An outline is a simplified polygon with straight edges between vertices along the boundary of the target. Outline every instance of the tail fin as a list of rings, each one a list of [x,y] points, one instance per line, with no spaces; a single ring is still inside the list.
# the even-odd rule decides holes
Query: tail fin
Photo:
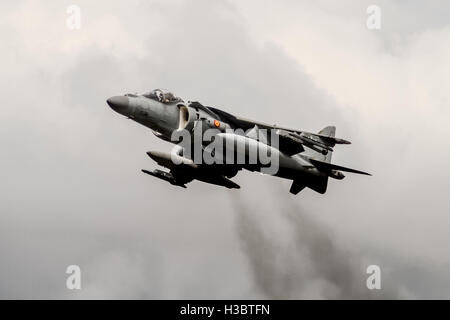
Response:
[[[325,154],[316,149],[306,146],[305,149],[304,154],[310,157],[309,161],[321,172],[325,173],[325,175],[308,179],[301,178],[293,181],[291,187],[290,192],[293,194],[297,194],[306,187],[307,187],[321,194],[325,193],[327,189],[328,179],[330,177],[337,179],[343,179],[344,175],[340,171],[355,173],[359,174],[370,175],[369,173],[341,166],[333,164],[331,165],[332,149],[328,150]],[[335,144],[350,144],[350,142],[343,139],[335,138],[336,128],[335,126],[328,126],[321,130],[320,130],[316,136],[322,140],[328,141],[328,143],[334,147]],[[315,134],[309,134],[313,136]]]
[[[336,129],[336,127],[334,126],[328,126],[319,131],[319,134],[330,137],[335,137]],[[326,155],[322,155],[322,160],[328,163],[330,163],[331,162],[332,152],[328,152]]]
[[[327,188],[328,180],[328,176],[322,176],[324,177],[319,177],[305,181],[303,178],[301,181],[294,180],[291,186],[290,192],[293,194],[298,194],[305,186],[317,192],[322,194],[326,192]],[[305,148],[305,153],[312,158],[321,161],[319,162],[329,163],[331,162],[332,152],[327,150],[326,154],[316,151],[310,148]],[[318,132],[321,136],[328,137],[335,137],[336,130],[336,126],[327,126]]]
[[[330,137],[335,137],[336,129],[336,127],[334,126],[327,126],[318,132],[318,134]]]
[[[317,151],[310,148],[306,148],[305,150],[305,154],[312,158],[317,159],[321,161],[330,163],[331,161],[332,151],[326,151],[326,154]],[[327,126],[318,132],[318,134],[324,137],[330,137],[335,138],[336,128],[335,126]]]

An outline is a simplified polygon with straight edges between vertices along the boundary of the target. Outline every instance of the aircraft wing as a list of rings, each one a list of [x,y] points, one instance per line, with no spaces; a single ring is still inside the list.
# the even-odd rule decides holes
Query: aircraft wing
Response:
[[[234,117],[240,125],[249,128],[253,128],[256,124],[259,128],[270,129],[274,129],[288,132],[293,133],[307,137],[309,136],[319,138],[323,142],[330,145],[339,144],[351,144],[351,142],[343,139],[317,133],[313,133],[309,132],[276,125],[277,124],[271,125],[266,123],[255,121],[240,117]]]
[[[346,140],[334,137],[335,127],[328,127],[324,129],[331,129],[334,134],[322,134],[323,130],[318,133],[313,133],[305,131],[279,126],[275,124],[273,125],[262,122],[252,120],[242,117],[236,116],[216,108],[208,107],[210,109],[221,118],[221,120],[236,128],[240,128],[246,130],[250,129],[256,126],[261,129],[275,129],[280,138],[280,150],[289,155],[291,155],[302,151],[302,145],[312,148],[312,149],[325,154],[329,151],[333,151],[333,147],[337,144],[350,144],[350,142]]]

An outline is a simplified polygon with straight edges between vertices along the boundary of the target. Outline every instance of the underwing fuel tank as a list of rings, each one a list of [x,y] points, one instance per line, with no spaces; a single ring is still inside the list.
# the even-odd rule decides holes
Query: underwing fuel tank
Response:
[[[219,161],[221,160],[227,163],[250,164],[264,164],[269,156],[278,157],[280,152],[276,149],[265,143],[257,140],[251,137],[232,133],[219,133],[215,138],[215,143],[208,145],[205,149],[206,152],[213,153],[213,149],[223,147],[226,151],[224,157],[222,152],[218,152],[216,157]]]
[[[216,140],[220,141],[225,150],[225,156],[222,156],[222,153],[217,153],[220,161],[227,163],[236,163],[252,171],[259,171],[263,172],[262,168],[264,168],[264,173],[279,176],[284,174],[277,171],[280,168],[287,169],[287,171],[294,170],[302,171],[311,166],[309,162],[300,157],[293,157],[285,154],[273,146],[266,143],[264,139],[260,140],[252,136],[247,136],[230,133],[220,133],[216,136]],[[213,145],[211,144],[205,148],[205,151],[212,152]],[[317,170],[310,170],[309,172],[314,174]]]
[[[171,168],[175,166],[175,165],[179,165],[181,164],[185,166],[196,170],[197,166],[192,160],[179,155],[179,154],[174,153],[174,154],[164,152],[156,151],[150,151],[146,153],[148,156],[159,164],[167,168]]]

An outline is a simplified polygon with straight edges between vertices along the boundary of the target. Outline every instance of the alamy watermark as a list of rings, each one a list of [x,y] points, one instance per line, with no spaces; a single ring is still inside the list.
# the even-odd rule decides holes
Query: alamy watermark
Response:
[[[81,27],[81,8],[77,5],[71,5],[67,7],[66,12],[68,16],[66,20],[66,27],[70,30],[79,30]]]
[[[66,288],[70,290],[80,290],[81,288],[81,268],[77,265],[69,265],[66,270],[66,274],[70,274],[69,275],[66,280]]]
[[[366,281],[366,285],[369,290],[373,290],[375,289],[380,290],[381,288],[381,270],[379,266],[377,265],[369,265],[366,270],[366,273],[370,275],[369,276]]]
[[[172,149],[171,156],[171,161],[178,165],[187,159],[192,160],[194,164],[205,164],[209,165],[216,164],[232,165],[251,166],[257,167],[262,173],[273,175],[277,173],[279,168],[279,136],[275,130],[253,128],[246,131],[242,129],[221,129],[209,128],[204,130],[201,126],[197,126],[191,131],[185,129],[179,130],[175,130],[172,134],[171,141],[178,144]]]
[[[375,5],[371,5],[367,7],[366,12],[368,15],[366,22],[366,25],[369,30],[377,30],[381,29],[381,9],[379,6]]]

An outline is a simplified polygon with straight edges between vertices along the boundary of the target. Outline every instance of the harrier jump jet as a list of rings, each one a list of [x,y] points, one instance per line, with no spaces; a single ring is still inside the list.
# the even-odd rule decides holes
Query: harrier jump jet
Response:
[[[144,94],[128,94],[107,98],[107,104],[115,111],[151,129],[158,138],[177,144],[173,139],[174,135],[181,132],[194,136],[196,132],[205,133],[207,129],[215,130],[211,138],[206,141],[202,139],[198,150],[203,154],[207,154],[215,160],[220,155],[223,160],[225,151],[230,151],[232,145],[232,160],[241,155],[244,161],[217,161],[210,163],[198,161],[192,156],[195,142],[183,147],[177,146],[172,153],[153,151],[146,152],[149,157],[170,171],[154,170],[141,170],[145,173],[175,185],[186,188],[187,183],[196,180],[229,188],[241,188],[230,179],[243,169],[262,172],[269,166],[257,157],[256,161],[248,161],[252,146],[269,154],[271,162],[276,162],[276,170],[270,174],[293,181],[289,192],[296,195],[306,187],[322,194],[326,192],[329,177],[340,180],[344,178],[343,172],[371,175],[368,173],[330,163],[335,144],[351,144],[348,141],[335,137],[335,126],[328,126],[316,133],[314,133],[267,124],[236,116],[217,108],[205,106],[198,102],[185,101],[172,93],[161,89],[156,89]],[[211,148],[210,146],[218,141],[222,142],[222,148]]]

